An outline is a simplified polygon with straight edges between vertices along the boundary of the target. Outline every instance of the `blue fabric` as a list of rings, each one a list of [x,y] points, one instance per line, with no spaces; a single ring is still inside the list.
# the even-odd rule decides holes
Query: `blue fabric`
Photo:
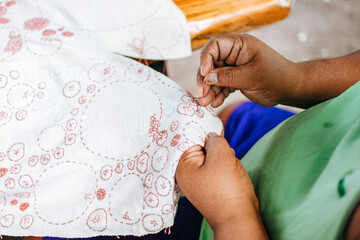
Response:
[[[234,109],[227,122],[225,128],[225,132],[224,136],[229,143],[230,147],[234,149],[237,158],[241,159],[259,139],[263,136],[268,132],[274,128],[280,123],[294,115],[294,113],[281,109],[274,107],[263,107],[255,103],[251,102],[246,102],[239,105]]]
[[[246,102],[237,106],[230,116],[225,127],[225,136],[231,147],[235,150],[237,158],[241,159],[252,146],[264,135],[283,121],[294,115],[294,113],[273,107],[269,108],[263,107],[251,102]],[[141,237],[128,236],[120,237],[120,239],[129,240],[141,239],[144,240],[194,240],[199,238],[200,231],[203,217],[201,215],[186,198],[181,198],[179,202],[177,213],[175,217],[174,225],[171,229],[171,235],[166,234],[162,231],[157,234],[152,234]],[[97,237],[95,238],[84,238],[84,240],[117,240],[117,237]],[[64,240],[60,238],[52,238],[46,237],[42,240]]]

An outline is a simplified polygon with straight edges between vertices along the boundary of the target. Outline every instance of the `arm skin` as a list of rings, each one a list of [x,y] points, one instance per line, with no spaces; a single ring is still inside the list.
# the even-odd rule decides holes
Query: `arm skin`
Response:
[[[254,192],[253,186],[247,173],[238,159],[236,159],[234,151],[229,146],[227,142],[224,138],[212,133],[207,136],[205,146],[205,152],[202,147],[197,145],[190,148],[184,153],[179,161],[176,173],[176,181],[181,191],[188,199],[202,214],[208,222],[214,231],[215,239],[227,240],[228,239],[250,239],[259,240],[268,239],[266,232],[261,219],[258,200]]]
[[[198,88],[198,95],[203,96],[203,86],[205,75],[208,79],[208,84],[211,86],[206,86],[203,103],[204,106],[211,104],[214,108],[220,106],[228,95],[238,89],[249,99],[263,106],[273,106],[278,104],[282,104],[299,107],[307,108],[316,104],[337,96],[354,84],[360,80],[360,51],[355,52],[346,56],[336,58],[295,63],[286,59],[255,37],[245,34],[240,35],[221,35],[210,39],[202,51],[197,80]],[[212,63],[215,68],[211,71]]]
[[[341,57],[336,58],[296,63],[289,61],[277,53],[261,41],[249,35],[223,35],[210,39],[201,53],[201,64],[197,75],[198,93],[201,97],[205,89],[202,105],[205,106],[210,104],[214,107],[220,106],[228,95],[236,90],[240,90],[249,99],[263,106],[273,106],[277,104],[283,104],[306,108],[337,96],[360,80],[360,51]],[[212,141],[207,140],[206,156],[197,149],[194,157],[191,149],[185,152],[182,160],[180,160],[176,178],[180,187],[191,202],[199,209],[215,232],[215,237],[221,239],[267,239],[266,232],[261,220],[256,196],[249,191],[246,195],[239,196],[243,202],[236,202],[231,196],[224,199],[219,198],[217,191],[222,192],[232,186],[237,186],[236,181],[242,181],[241,186],[248,190],[253,188],[248,183],[247,174],[243,173],[243,177],[233,181],[226,181],[225,176],[229,173],[231,177],[237,175],[230,170],[223,174],[222,167],[237,168],[244,172],[242,165],[238,166],[227,159],[235,159],[230,153],[225,154],[226,144],[221,149],[211,144]],[[360,202],[347,222],[346,239],[351,240],[360,239]],[[213,168],[204,166],[216,166],[215,161],[211,160],[216,151],[225,155],[217,155],[220,166]],[[213,220],[214,216],[229,220],[219,222]],[[209,85],[203,86],[205,75]],[[228,204],[235,206],[226,211]],[[211,181],[213,174],[215,177],[216,181]],[[219,212],[217,208],[226,210]],[[218,150],[211,152],[213,148]],[[214,201],[206,201],[211,198]],[[215,68],[212,71],[212,64]],[[196,161],[192,162],[193,157]],[[185,173],[189,170],[190,174]]]

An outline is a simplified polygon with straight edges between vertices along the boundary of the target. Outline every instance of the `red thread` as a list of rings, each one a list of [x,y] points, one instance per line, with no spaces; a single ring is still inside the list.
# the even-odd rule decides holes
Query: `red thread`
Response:
[[[49,20],[45,18],[34,18],[32,19],[31,19],[26,22],[25,21],[24,27],[25,29],[34,31],[35,30],[40,30],[48,26],[49,22]]]
[[[136,167],[139,172],[144,174],[147,171],[148,167],[148,161],[150,158],[149,154],[145,152],[137,159],[137,167]]]
[[[144,59],[144,62],[146,66],[149,66],[149,64],[145,58],[144,51],[145,53],[145,43],[142,39],[138,38],[134,38],[132,44],[128,44],[128,46],[132,48],[138,53],[139,53],[139,62],[142,63],[142,59]],[[136,43],[136,42],[137,40],[140,45],[138,47]]]
[[[201,100],[203,99],[203,95],[204,97],[207,93],[206,94],[206,89],[205,89],[208,84],[208,82],[209,74],[204,77],[203,92],[202,97],[193,97],[194,99]],[[213,64],[211,64],[210,72],[212,71],[214,67],[213,68]],[[201,108],[201,105],[200,108],[197,108],[198,112]]]
[[[139,53],[139,62],[142,63],[142,59],[143,59],[146,66],[149,66],[149,64],[146,58],[145,57],[145,41],[139,38],[135,38],[132,43],[127,45],[132,48],[138,53]],[[164,62],[162,72],[164,75],[166,71],[166,61],[162,61]],[[159,50],[154,47],[149,48],[149,49],[153,49],[157,51],[160,55],[163,59],[164,58]],[[138,41],[139,45],[139,46],[136,45],[136,41]]]

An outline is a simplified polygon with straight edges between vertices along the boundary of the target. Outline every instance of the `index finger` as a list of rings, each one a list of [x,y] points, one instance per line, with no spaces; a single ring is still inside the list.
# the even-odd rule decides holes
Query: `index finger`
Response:
[[[214,37],[209,40],[204,47],[201,53],[200,58],[200,75],[205,76],[211,71],[211,67],[213,63],[227,58],[231,52],[234,44],[234,37],[230,35],[219,35],[221,36]]]

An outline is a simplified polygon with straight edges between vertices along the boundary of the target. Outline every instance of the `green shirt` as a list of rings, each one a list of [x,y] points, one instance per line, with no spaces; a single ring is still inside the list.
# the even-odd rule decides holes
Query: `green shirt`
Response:
[[[273,239],[342,239],[349,216],[360,199],[360,81],[341,95],[335,98],[317,105],[293,117],[282,123],[259,140],[241,161],[249,174],[260,202],[261,212],[264,223],[269,235]],[[210,227],[205,223],[202,228],[200,239],[213,239]]]

